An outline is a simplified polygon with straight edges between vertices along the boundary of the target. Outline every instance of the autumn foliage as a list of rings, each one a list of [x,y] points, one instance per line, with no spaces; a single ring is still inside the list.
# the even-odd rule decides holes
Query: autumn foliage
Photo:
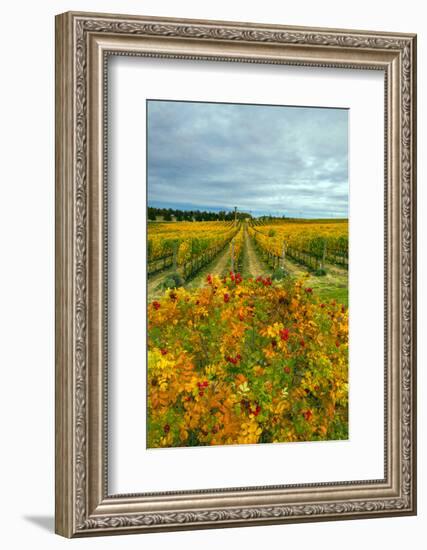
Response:
[[[209,276],[204,287],[190,292],[182,288],[166,291],[163,297],[148,305],[149,340],[148,365],[148,442],[149,448],[348,439],[348,313],[345,307],[335,302],[320,303],[312,289],[305,286],[303,281],[272,282],[269,278],[245,279],[231,272],[226,278]]]

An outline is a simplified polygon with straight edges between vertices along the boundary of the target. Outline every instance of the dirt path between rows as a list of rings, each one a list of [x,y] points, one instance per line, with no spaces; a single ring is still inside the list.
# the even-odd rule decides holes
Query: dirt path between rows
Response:
[[[260,259],[253,243],[248,234],[246,227],[245,226],[244,233],[244,248],[243,252],[244,256],[244,269],[243,269],[245,277],[250,276],[255,277],[267,275],[270,271]]]
[[[305,285],[312,288],[317,295],[323,300],[328,300],[335,299],[341,304],[348,305],[348,271],[336,265],[326,264],[327,275],[323,276],[316,276],[308,271],[304,266],[297,263],[286,257],[285,262],[285,269],[292,279],[302,279]],[[245,277],[251,275],[255,277],[270,274],[271,270],[265,266],[259,255],[253,242],[245,230],[244,243],[244,250],[243,273]]]
[[[199,288],[203,286],[206,278],[209,274],[214,275],[223,276],[230,268],[230,246],[227,244],[225,247],[212,262],[200,270],[200,272],[190,281],[185,286],[189,289]]]
[[[163,281],[167,279],[169,275],[176,271],[171,267],[154,275],[148,279],[147,290],[147,295],[149,300],[158,297],[164,291],[157,291],[156,289]]]
[[[191,289],[198,288],[204,285],[205,280],[208,274],[213,274],[221,276],[230,269],[230,255],[229,246],[227,245],[212,261],[212,262],[203,268],[201,270],[198,274],[185,285],[186,288]],[[177,271],[172,268],[170,268],[155,275],[148,280],[147,290],[148,300],[150,301],[161,296],[165,290],[160,286],[168,277],[171,274]]]
[[[299,264],[288,257],[286,257],[285,262],[285,269],[291,276],[300,277],[305,275],[308,273],[308,269],[303,265]],[[348,276],[348,271],[345,269],[338,266],[332,264],[326,263],[325,266],[327,273],[330,278],[346,279]]]
[[[348,304],[348,271],[338,266],[326,264],[327,275],[319,278],[308,272],[304,266],[285,258],[285,269],[292,278],[304,280],[306,285],[312,287],[324,300],[334,298],[343,304]],[[244,228],[243,253],[243,264],[242,273],[245,278],[250,276],[254,277],[270,275],[272,271],[261,259],[252,240],[249,236],[246,228]],[[184,286],[190,290],[204,286],[207,275],[212,274],[223,276],[230,268],[230,247],[227,245],[210,264],[206,266],[191,280]],[[147,289],[149,302],[159,297],[165,292],[161,287],[161,283],[167,279],[174,271],[173,267],[155,275],[148,280]]]

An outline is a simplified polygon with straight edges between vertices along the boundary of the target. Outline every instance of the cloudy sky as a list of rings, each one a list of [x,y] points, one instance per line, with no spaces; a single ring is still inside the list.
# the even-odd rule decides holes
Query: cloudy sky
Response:
[[[268,214],[301,217],[348,217],[348,111],[343,109],[308,108],[160,101],[149,100],[147,104],[148,114],[148,206],[188,209],[213,210],[229,210],[236,206],[242,211],[250,211],[255,216]]]

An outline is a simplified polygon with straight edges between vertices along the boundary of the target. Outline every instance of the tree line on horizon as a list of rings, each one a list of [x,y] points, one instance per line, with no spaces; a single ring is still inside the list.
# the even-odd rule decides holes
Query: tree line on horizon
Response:
[[[235,218],[240,219],[252,218],[251,213],[237,211],[237,214],[233,211],[219,211],[219,212],[195,210],[184,210],[168,208],[164,208],[148,207],[148,221],[156,221],[160,218],[164,221],[233,221]]]
[[[148,221],[232,221],[236,218],[240,220],[250,218],[255,219],[259,222],[269,222],[275,220],[300,221],[314,222],[321,219],[322,220],[332,222],[339,222],[348,220],[348,218],[332,218],[328,217],[322,218],[313,218],[295,217],[283,215],[270,215],[254,216],[248,212],[240,211],[234,212],[234,210],[217,212],[200,210],[185,210],[168,208],[147,207]]]

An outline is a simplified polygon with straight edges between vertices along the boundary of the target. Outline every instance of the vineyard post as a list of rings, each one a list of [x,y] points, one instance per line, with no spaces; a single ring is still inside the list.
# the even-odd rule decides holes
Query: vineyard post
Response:
[[[173,247],[173,270],[176,271],[177,267],[177,263],[178,245],[178,241],[175,241]]]
[[[282,268],[285,269],[285,265],[286,251],[286,240],[283,241],[282,252]]]
[[[190,276],[192,276],[194,272],[194,239],[191,239],[191,251],[190,268]]]
[[[234,274],[234,241],[232,241],[231,244],[231,270]]]
[[[326,243],[326,239],[324,242],[323,253],[321,269],[325,269],[326,252],[327,250]]]

